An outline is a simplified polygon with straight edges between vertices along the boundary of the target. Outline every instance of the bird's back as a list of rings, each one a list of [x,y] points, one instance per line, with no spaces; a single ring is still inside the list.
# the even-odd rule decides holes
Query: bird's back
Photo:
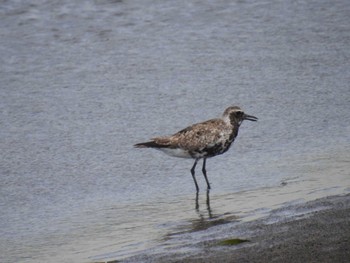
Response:
[[[231,125],[226,123],[221,119],[212,119],[207,121],[195,124],[192,125],[168,137],[162,137],[154,138],[153,141],[161,145],[167,145],[168,148],[179,148],[183,150],[188,151],[193,158],[210,157],[220,154],[226,151],[229,147],[237,134],[237,129]]]

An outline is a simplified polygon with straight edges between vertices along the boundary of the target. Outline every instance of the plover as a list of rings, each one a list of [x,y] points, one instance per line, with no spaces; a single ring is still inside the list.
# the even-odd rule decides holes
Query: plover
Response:
[[[194,164],[190,170],[198,193],[199,189],[195,176],[195,168],[199,160],[203,158],[202,172],[206,181],[208,189],[210,189],[210,185],[207,177],[206,168],[206,159],[218,155],[225,153],[230,147],[237,136],[239,128],[243,120],[258,121],[257,117],[246,114],[237,106],[231,106],[225,110],[221,118],[217,118],[194,124],[170,136],[154,138],[147,142],[135,144],[134,147],[139,148],[153,148],[161,151],[171,156],[183,158],[191,158],[195,160]]]

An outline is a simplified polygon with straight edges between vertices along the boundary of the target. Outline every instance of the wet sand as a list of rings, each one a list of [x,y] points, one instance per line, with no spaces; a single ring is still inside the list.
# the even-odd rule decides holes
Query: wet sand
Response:
[[[350,256],[350,222],[349,218],[350,214],[350,194],[342,196],[333,196],[320,199],[302,204],[293,205],[274,210],[267,217],[257,220],[233,226],[226,225],[226,234],[231,235],[231,238],[221,238],[222,233],[210,240],[205,241],[192,245],[198,249],[196,253],[191,252],[187,254],[176,252],[176,250],[185,252],[185,248],[179,247],[168,253],[150,255],[150,253],[130,258],[124,262],[261,262],[349,262]],[[249,241],[236,245],[223,245],[219,243],[223,241],[237,238]]]

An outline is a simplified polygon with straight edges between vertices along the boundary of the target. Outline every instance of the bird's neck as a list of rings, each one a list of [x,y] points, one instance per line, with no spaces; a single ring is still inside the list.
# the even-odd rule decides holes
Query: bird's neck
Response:
[[[238,135],[239,125],[238,123],[234,124],[231,124],[232,130],[232,132],[230,136],[230,140],[232,137],[233,139]]]
[[[238,131],[241,123],[234,119],[231,119],[228,117],[224,118],[223,119],[223,120],[227,126],[231,131],[229,138],[229,141],[233,142],[234,138],[238,135]]]
[[[230,118],[229,116],[224,116],[223,119],[224,122],[228,125],[232,126],[232,128],[236,127],[239,128],[240,124],[241,126],[242,121],[238,121],[238,120],[234,118]]]

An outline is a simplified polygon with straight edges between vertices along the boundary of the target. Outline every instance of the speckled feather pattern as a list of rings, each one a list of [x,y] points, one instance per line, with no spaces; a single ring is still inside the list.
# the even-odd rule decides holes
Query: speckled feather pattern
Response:
[[[212,157],[223,153],[228,150],[238,134],[239,127],[243,120],[246,119],[256,121],[257,117],[246,115],[238,106],[232,106],[225,110],[221,118],[213,119],[192,125],[170,136],[153,138],[152,141],[136,144],[135,147],[140,148],[152,148],[160,150],[169,155],[184,158],[194,158],[196,159]]]
[[[211,157],[226,152],[238,133],[238,125],[235,126],[228,123],[221,119],[213,119],[200,123],[198,123],[188,127],[169,137],[159,137],[151,139],[160,146],[165,146],[172,149],[179,148],[185,151],[187,151],[192,158]]]

